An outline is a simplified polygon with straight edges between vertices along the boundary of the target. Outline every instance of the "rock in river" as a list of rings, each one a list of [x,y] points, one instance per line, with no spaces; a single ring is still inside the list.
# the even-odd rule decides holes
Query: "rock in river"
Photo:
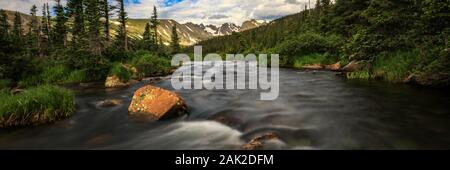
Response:
[[[129,83],[127,82],[123,82],[118,76],[114,75],[112,76],[108,76],[105,82],[105,87],[108,88],[116,88],[129,86]]]
[[[180,116],[189,113],[188,108],[186,104],[182,98],[176,94],[172,92],[162,89],[158,87],[148,85],[139,89],[135,92],[128,110],[129,110],[130,115],[135,115],[144,116],[148,117],[152,119],[158,120]]]
[[[243,146],[242,145],[242,149],[247,150],[260,150],[264,149],[264,146],[267,141],[274,140],[278,140],[279,138],[280,137],[276,134],[271,132],[269,133],[265,133],[267,134],[260,135],[254,138],[249,142]]]

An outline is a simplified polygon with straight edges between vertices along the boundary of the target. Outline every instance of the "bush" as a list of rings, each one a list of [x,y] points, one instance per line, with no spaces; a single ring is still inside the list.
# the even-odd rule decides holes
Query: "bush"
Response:
[[[342,41],[341,37],[335,35],[323,36],[319,34],[311,32],[306,32],[308,33],[301,34],[295,38],[289,39],[278,45],[274,49],[270,51],[280,54],[280,64],[285,65],[294,65],[296,61],[300,57],[311,54],[322,54],[326,53],[331,54],[327,56],[331,56],[339,54]]]
[[[58,66],[49,67],[44,70],[41,74],[40,77],[44,84],[49,84],[54,83],[59,84],[57,83],[62,83],[70,73],[70,71],[66,66],[62,65],[56,65]]]
[[[112,76],[114,75],[118,77],[122,81],[127,82],[131,79],[132,75],[132,73],[121,63],[113,63],[112,67],[111,67],[109,75]]]
[[[170,73],[171,67],[170,60],[165,57],[159,57],[153,54],[151,54],[147,52],[141,52],[143,51],[139,52],[133,57],[129,63],[135,67],[136,67],[139,72],[140,76],[140,77],[144,77],[159,76],[166,75]]]
[[[3,89],[9,88],[11,84],[11,80],[7,79],[0,79],[0,90]]]
[[[57,84],[78,83],[85,82],[91,80],[87,75],[91,75],[92,74],[88,74],[87,70],[71,70],[67,67],[63,65],[55,65],[57,66],[48,67],[43,69],[42,73],[36,75],[32,75],[25,78],[20,81],[19,81],[18,85],[21,87],[30,87],[39,85],[44,84]]]
[[[0,93],[0,127],[7,127],[22,126],[43,124],[55,121],[70,116],[75,110],[74,96],[72,92],[68,90],[59,87],[46,85],[42,86],[31,88],[24,92],[16,95],[13,95],[5,91]]]
[[[71,72],[64,78],[63,83],[79,83],[89,81],[89,78],[86,77],[88,77],[87,70],[75,70]]]

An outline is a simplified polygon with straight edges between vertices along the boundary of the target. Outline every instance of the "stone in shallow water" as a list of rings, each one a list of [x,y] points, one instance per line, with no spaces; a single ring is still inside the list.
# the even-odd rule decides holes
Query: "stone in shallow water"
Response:
[[[189,113],[188,107],[187,106],[183,99],[176,94],[172,92],[162,89],[158,87],[148,85],[139,89],[135,92],[131,103],[128,110],[129,110],[130,115],[136,115],[148,117],[152,119],[159,120],[168,118],[177,117]]]
[[[251,141],[241,147],[244,149],[247,150],[260,150],[264,149],[264,145],[267,141],[274,140],[279,140],[279,136],[275,133],[272,132],[257,136],[251,140]]]
[[[101,101],[96,104],[97,107],[113,107],[119,105],[123,104],[122,103],[122,101],[118,99],[110,99],[102,101]]]
[[[108,88],[116,88],[129,86],[130,84],[127,82],[124,83],[118,76],[114,75],[112,76],[108,76],[105,82],[105,87]]]

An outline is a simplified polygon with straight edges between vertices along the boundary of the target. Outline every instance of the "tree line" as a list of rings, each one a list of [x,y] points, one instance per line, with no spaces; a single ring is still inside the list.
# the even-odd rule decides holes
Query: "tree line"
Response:
[[[333,58],[333,60],[350,61],[354,60],[367,61],[370,65],[374,65],[382,59],[389,59],[389,55],[399,51],[416,53],[408,58],[399,60],[403,62],[413,57],[415,62],[406,64],[402,70],[408,74],[416,74],[420,77],[448,84],[450,75],[450,66],[449,62],[450,54],[449,46],[450,26],[450,0],[403,0],[399,1],[385,0],[317,0],[315,7],[306,6],[301,8],[301,12],[274,20],[265,26],[239,33],[235,33],[229,36],[219,37],[204,41],[199,43],[206,52],[231,53],[279,53],[286,66],[292,66],[296,60],[301,60],[306,55],[313,53],[326,54],[326,58]],[[367,74],[377,77],[373,70],[369,66]]]
[[[99,68],[107,67],[107,63],[127,60],[131,52],[139,50],[146,50],[161,56],[165,56],[178,50],[169,50],[162,44],[162,40],[159,38],[157,29],[159,24],[158,17],[157,8],[153,7],[153,11],[148,23],[146,24],[145,31],[141,38],[131,37],[127,34],[127,28],[126,24],[128,19],[126,10],[124,0],[68,0],[66,5],[62,5],[61,0],[55,0],[55,5],[51,8],[48,3],[42,5],[42,15],[38,16],[38,7],[34,4],[30,9],[30,21],[24,26],[22,15],[18,12],[14,13],[13,25],[9,25],[6,11],[0,9],[0,79],[7,79],[18,80],[23,78],[36,72],[35,63],[43,63],[36,60],[45,60],[45,62],[63,63],[74,69],[84,69],[91,70],[94,75],[104,75]],[[111,24],[112,17],[119,23],[114,30]],[[178,38],[174,38],[172,43],[175,47],[179,42]],[[29,30],[24,30],[26,26]]]

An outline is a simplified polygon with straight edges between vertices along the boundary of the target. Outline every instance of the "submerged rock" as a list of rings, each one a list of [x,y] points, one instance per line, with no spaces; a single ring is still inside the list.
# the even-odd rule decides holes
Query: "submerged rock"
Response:
[[[157,120],[180,116],[189,113],[188,108],[186,104],[183,99],[176,94],[172,92],[162,89],[158,87],[148,85],[139,89],[135,92],[128,110],[129,110],[130,115],[134,115],[145,116]]]
[[[110,76],[108,76],[105,82],[105,87],[108,88],[116,88],[125,87],[131,85],[127,82],[123,82],[118,76],[114,75]]]
[[[267,134],[260,135],[254,138],[249,142],[241,147],[244,149],[247,150],[260,150],[264,149],[264,145],[267,141],[274,140],[279,140],[279,136],[275,133],[271,132],[269,133],[265,133]]]
[[[118,99],[107,99],[109,100],[100,101],[100,102],[95,105],[98,107],[112,107],[122,104],[122,101]]]

